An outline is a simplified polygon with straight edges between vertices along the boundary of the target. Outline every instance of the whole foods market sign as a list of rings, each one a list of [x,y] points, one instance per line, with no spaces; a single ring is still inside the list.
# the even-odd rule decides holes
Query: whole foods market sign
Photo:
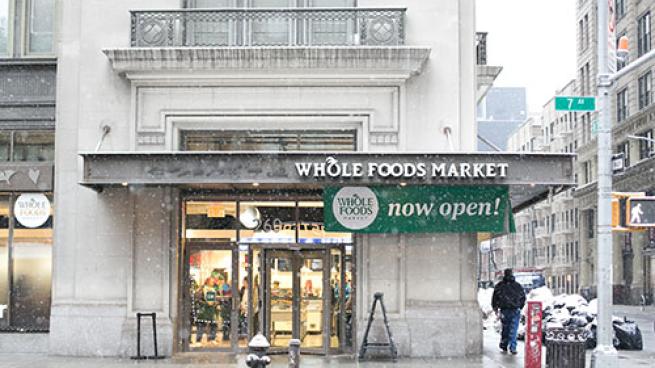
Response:
[[[405,187],[387,186],[378,187],[329,187],[324,190],[324,214],[326,231],[366,233],[450,233],[484,232],[501,233],[514,230],[507,186],[409,186]]]
[[[457,163],[435,162],[341,162],[333,157],[329,157],[323,162],[295,162],[296,173],[301,177],[328,178],[362,178],[366,177],[393,178],[446,178],[463,179],[468,178],[472,179],[503,178],[507,177],[509,164],[504,162],[461,162]]]

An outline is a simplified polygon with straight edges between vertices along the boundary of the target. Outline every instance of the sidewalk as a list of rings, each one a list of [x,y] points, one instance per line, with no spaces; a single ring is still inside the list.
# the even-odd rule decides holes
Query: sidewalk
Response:
[[[127,359],[103,359],[85,358],[51,357],[40,355],[0,355],[0,367],[7,368],[107,368],[132,367],[146,368],[157,367],[179,367],[189,368],[209,366],[219,368],[246,367],[243,355],[239,355],[215,353],[193,353],[177,355],[173,358],[160,361],[134,361]],[[485,345],[483,357],[464,359],[446,359],[436,360],[414,359],[401,359],[396,362],[366,362],[358,363],[350,357],[339,357],[327,358],[312,356],[302,356],[301,367],[315,368],[334,367],[345,367],[382,368],[387,367],[410,368],[414,367],[451,368],[513,368],[523,367],[523,355],[522,351],[516,356],[501,354],[496,347],[496,334],[491,331],[485,331]],[[287,356],[273,356],[273,363],[270,367],[288,367]]]
[[[192,353],[178,355],[173,358],[159,361],[134,361],[127,359],[116,359],[53,357],[38,355],[16,355],[0,354],[0,368],[109,368],[132,367],[144,368],[161,367],[181,368],[210,367],[221,368],[246,367],[243,355],[238,355],[218,353]],[[339,357],[327,358],[312,356],[302,356],[301,367],[316,368],[341,367],[383,368],[387,367],[410,368],[416,367],[447,368],[523,368],[524,352],[523,342],[519,342],[517,356],[500,353],[497,347],[498,341],[498,334],[491,330],[484,330],[484,347],[483,356],[478,358],[429,360],[419,359],[400,359],[397,363],[389,362],[365,362],[359,363],[348,357]],[[619,352],[620,368],[626,368],[652,366],[655,361],[652,355],[639,352]],[[287,367],[287,356],[274,356],[272,367],[280,368]],[[590,350],[587,354],[587,367],[590,366]]]

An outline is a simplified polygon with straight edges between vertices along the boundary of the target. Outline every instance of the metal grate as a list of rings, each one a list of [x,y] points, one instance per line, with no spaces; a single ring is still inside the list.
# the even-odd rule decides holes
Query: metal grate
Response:
[[[131,11],[131,46],[136,47],[185,47],[218,46],[392,46],[403,45],[405,40],[404,31],[404,16],[407,8],[283,8],[279,9],[265,8],[232,8],[228,9],[195,9]]]

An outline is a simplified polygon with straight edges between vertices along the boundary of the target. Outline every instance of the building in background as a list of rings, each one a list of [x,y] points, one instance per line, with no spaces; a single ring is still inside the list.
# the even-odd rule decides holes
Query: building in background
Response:
[[[54,36],[55,0],[0,0],[0,348],[3,352],[46,351],[50,324],[52,257],[53,171],[55,131],[56,58]]]
[[[478,135],[485,140],[478,140],[478,150],[483,151],[494,151],[496,149],[483,141],[488,140],[494,145],[502,150],[506,150],[507,140],[511,133],[520,125],[525,122],[527,116],[526,93],[526,89],[522,87],[492,87],[478,105],[477,123],[478,125]]]
[[[525,250],[516,252],[516,244],[525,244],[536,249],[534,267],[543,268],[549,285],[559,292],[573,290],[592,297],[596,294],[596,268],[597,164],[596,113],[562,114],[552,110],[552,100],[545,107],[542,117],[543,129],[541,133],[544,150],[552,152],[575,152],[577,156],[575,176],[579,187],[572,193],[563,193],[533,207],[537,217],[533,236],[529,226],[527,232],[521,230],[521,222],[529,222],[526,212],[517,214],[517,235],[495,239],[494,254],[499,269],[505,266],[523,267],[530,264],[520,259]],[[612,130],[614,153],[623,155],[625,169],[615,173],[613,179],[613,190],[617,192],[642,192],[655,196],[655,162],[652,142],[630,138],[637,135],[651,140],[655,132],[655,108],[652,85],[655,62],[650,62],[618,79],[611,104]],[[655,283],[655,230],[643,232],[613,234],[614,267],[613,278],[614,300],[616,304],[637,304],[645,300],[652,303]],[[577,77],[574,83],[569,83],[559,94],[591,96],[596,94],[597,55],[596,38],[596,2],[592,0],[581,0],[577,9]],[[615,1],[617,40],[625,34],[630,40],[630,54],[627,62],[617,61],[618,70],[652,49],[651,15],[655,12],[655,1]],[[529,148],[527,139],[511,138],[515,149]]]
[[[620,192],[644,192],[650,195],[655,194],[655,160],[652,156],[653,144],[646,141],[630,139],[629,136],[641,136],[652,139],[655,126],[655,106],[653,102],[652,76],[654,72],[655,62],[651,61],[624,76],[616,82],[611,104],[612,140],[615,153],[622,153],[626,169],[615,174],[613,180],[613,190]],[[595,114],[590,113],[579,116],[579,140],[577,174],[579,186],[575,193],[580,218],[581,286],[585,292],[595,293],[596,253],[597,236],[595,231],[597,198],[597,161],[596,157],[597,147],[595,132]],[[655,280],[655,231],[638,233],[617,233],[613,234],[614,266],[613,278],[615,304],[638,304],[644,298],[652,303]],[[629,64],[653,48],[651,18],[655,13],[655,1],[626,1],[615,1],[616,21],[616,37],[627,36],[630,41]],[[597,54],[595,24],[596,20],[595,1],[583,0],[578,8],[578,95],[594,95],[596,91],[596,74]],[[627,63],[618,61],[617,69],[624,67]]]
[[[495,273],[499,272],[506,267],[543,273],[547,284],[555,293],[576,293],[580,285],[579,277],[580,267],[578,217],[572,189],[559,193],[550,193],[545,201],[529,207],[515,214],[516,233],[497,238],[491,240],[491,247],[489,255],[495,262]],[[506,145],[509,152],[573,153],[577,147],[577,128],[578,114],[570,112],[564,113],[555,111],[553,97],[543,107],[541,114],[532,116],[510,135]],[[572,80],[555,95],[574,95],[576,91],[576,81]]]

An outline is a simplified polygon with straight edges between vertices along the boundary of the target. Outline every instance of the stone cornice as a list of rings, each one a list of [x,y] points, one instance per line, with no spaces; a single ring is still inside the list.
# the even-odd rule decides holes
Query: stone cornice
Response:
[[[418,46],[376,47],[360,47],[344,46],[342,47],[216,47],[202,48],[198,47],[162,48],[123,48],[102,50],[117,73],[133,74],[193,72],[232,73],[262,73],[270,77],[279,72],[281,77],[289,78],[288,73],[301,74],[305,71],[311,71],[312,76],[336,74],[346,79],[351,75],[406,79],[421,73],[431,53],[431,48]]]

